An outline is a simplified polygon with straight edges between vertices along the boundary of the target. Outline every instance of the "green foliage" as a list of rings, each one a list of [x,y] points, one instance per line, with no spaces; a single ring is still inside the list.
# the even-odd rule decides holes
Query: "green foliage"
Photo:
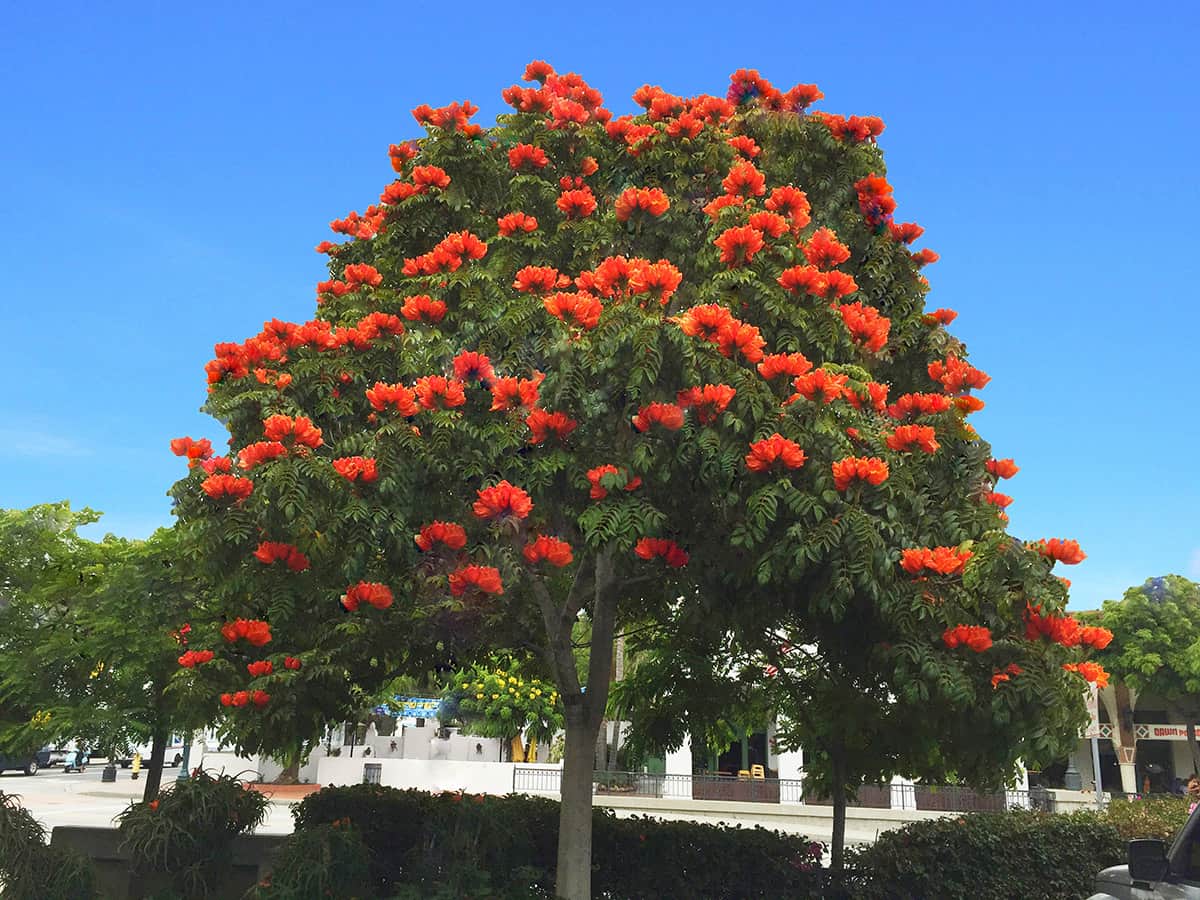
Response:
[[[1142,586],[1129,588],[1120,601],[1105,601],[1097,622],[1113,632],[1113,642],[1097,656],[1108,671],[1117,679],[1139,693],[1152,693],[1171,703],[1183,706],[1193,714],[1200,709],[1200,585],[1180,576],[1170,575],[1149,580]]]
[[[47,846],[45,831],[33,816],[11,795],[0,792],[0,887],[5,900],[90,900],[98,895],[94,870],[89,860],[69,848]]]
[[[881,833],[874,844],[852,851],[840,896],[862,900],[955,900],[966,897],[982,900],[1081,900],[1091,894],[1095,876],[1101,869],[1122,862],[1126,855],[1125,842],[1116,828],[1091,811],[1068,814],[1013,811],[1002,813],[980,813],[913,823],[896,830]]]
[[[563,714],[557,691],[552,683],[524,676],[517,661],[511,660],[501,667],[480,665],[454,673],[444,701],[464,722],[466,733],[509,740],[525,734],[537,741],[549,741],[563,728]]]
[[[1116,828],[1123,840],[1132,840],[1146,838],[1156,838],[1169,843],[1187,820],[1190,801],[1186,798],[1170,796],[1158,796],[1135,800],[1124,800],[1114,799],[1105,810],[1103,816],[1104,821]]]
[[[229,851],[234,837],[251,831],[265,820],[270,800],[234,777],[199,771],[191,779],[173,784],[148,803],[133,803],[117,817],[123,847],[129,851],[135,872],[166,874],[184,898],[208,897],[228,872],[230,863]]]
[[[429,793],[367,785],[326,789],[306,797],[294,810],[297,837],[335,822],[352,825],[370,851],[373,880],[381,896],[501,898],[551,897],[559,803],[551,800],[518,795],[503,797]],[[802,837],[763,830],[635,818],[618,820],[610,811],[597,809],[594,813],[594,895],[629,900],[657,900],[662,897],[759,898],[820,896],[819,846]],[[290,877],[278,867],[272,881]]]
[[[370,877],[370,855],[358,831],[351,826],[332,823],[295,832],[284,844],[274,858],[271,875],[247,895],[247,900],[307,900],[320,897],[361,898],[376,896]]]

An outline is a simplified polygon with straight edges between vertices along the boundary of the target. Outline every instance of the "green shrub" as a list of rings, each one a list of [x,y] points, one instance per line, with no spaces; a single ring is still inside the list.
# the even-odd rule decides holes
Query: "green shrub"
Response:
[[[27,810],[23,808],[15,797],[0,792],[0,894],[7,900],[89,900],[99,895],[91,861],[71,849],[46,846],[46,832]]]
[[[1104,820],[1116,828],[1123,839],[1156,838],[1169,842],[1187,820],[1190,801],[1186,798],[1171,796],[1128,801],[1114,799],[1103,814]]]
[[[320,826],[348,820],[361,835],[371,857],[372,886],[378,895],[427,900],[435,898],[513,900],[552,896],[557,847],[558,802],[529,796],[474,796],[455,793],[433,794],[367,784],[319,790],[294,807],[297,835]],[[673,898],[800,898],[820,896],[820,846],[802,837],[755,829],[639,818],[617,819],[610,810],[597,808],[593,820],[593,890],[596,896],[625,900]]]
[[[170,877],[173,888],[185,898],[201,898],[209,896],[230,871],[230,850],[234,836],[254,830],[264,820],[270,801],[235,777],[198,771],[191,778],[168,787],[149,803],[132,803],[118,818],[123,848],[129,850],[134,871],[140,874],[162,874]]]
[[[881,834],[873,845],[852,851],[843,896],[875,900],[932,900],[969,897],[973,900],[1069,900],[1088,897],[1097,871],[1125,860],[1127,845],[1117,829],[1094,811],[1063,814],[1022,811],[982,813],[918,822]]]
[[[375,896],[370,873],[370,855],[357,828],[339,822],[331,825],[320,825],[295,833],[282,847],[275,857],[272,875],[248,894],[248,900],[307,900],[323,897],[336,897],[342,900]]]

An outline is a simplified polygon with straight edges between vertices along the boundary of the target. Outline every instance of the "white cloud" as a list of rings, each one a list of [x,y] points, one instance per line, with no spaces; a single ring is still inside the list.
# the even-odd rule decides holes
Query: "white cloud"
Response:
[[[76,457],[88,455],[93,452],[91,448],[71,438],[32,428],[10,428],[0,428],[0,457],[10,456],[33,457]]]

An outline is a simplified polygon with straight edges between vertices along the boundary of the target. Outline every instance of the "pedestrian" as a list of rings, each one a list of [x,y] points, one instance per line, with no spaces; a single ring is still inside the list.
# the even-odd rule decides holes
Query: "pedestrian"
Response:
[[[1193,774],[1189,779],[1187,785],[1187,794],[1190,801],[1189,808],[1189,816],[1200,804],[1200,775]]]

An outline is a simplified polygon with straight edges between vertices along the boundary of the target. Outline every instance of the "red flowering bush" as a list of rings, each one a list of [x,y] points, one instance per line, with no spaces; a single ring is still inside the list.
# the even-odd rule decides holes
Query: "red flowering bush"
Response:
[[[321,244],[330,268],[311,321],[271,321],[244,342],[219,344],[207,368],[208,410],[228,426],[236,469],[180,444],[194,468],[173,488],[178,512],[215,579],[212,632],[239,619],[268,622],[276,645],[313,661],[300,671],[277,666],[262,678],[271,698],[254,721],[236,718],[245,747],[275,751],[313,739],[321,722],[350,714],[356,694],[330,683],[371,691],[402,667],[423,671],[503,645],[563,653],[580,613],[593,621],[591,691],[583,692],[572,660],[554,664],[568,712],[567,758],[589,754],[606,704],[612,633],[624,621],[674,621],[679,636],[714,627],[739,635],[747,655],[778,655],[760,636],[789,632],[835,656],[844,633],[883,692],[863,701],[875,711],[919,697],[958,711],[982,709],[976,690],[1007,706],[994,721],[1037,722],[1058,699],[1077,696],[1077,648],[1024,637],[1026,602],[1058,613],[1067,595],[1050,566],[1083,558],[1077,547],[1051,540],[1036,551],[1007,536],[1002,508],[983,499],[1016,467],[987,465],[992,450],[966,421],[989,377],[970,364],[943,311],[927,311],[920,225],[894,223],[898,202],[884,172],[878,119],[808,112],[822,94],[810,84],[780,91],[750,69],[736,73],[726,94],[679,97],[651,85],[636,92],[637,114],[614,116],[581,77],[538,64],[501,96],[513,108],[489,128],[471,122],[477,107],[462,101],[413,111],[426,136],[390,147],[380,202],[331,223],[344,242]],[[1032,654],[1057,654],[1054,666],[1023,666],[1045,691],[992,691],[992,672]],[[257,705],[243,683],[219,683],[230,667],[207,666],[182,673],[238,708]],[[959,625],[988,631],[993,646],[972,654],[953,653],[941,636]],[[917,548],[973,553],[968,567],[932,554],[915,573],[900,565],[903,552]],[[298,567],[255,557],[266,539],[302,549],[309,566]],[[584,897],[586,876],[572,869],[563,891]],[[787,669],[787,659],[756,659],[747,670]],[[704,597],[704,615],[693,619],[680,597]],[[1070,699],[1054,727],[1064,733],[1077,710]],[[244,639],[225,648],[245,666]],[[974,721],[975,735],[995,734],[997,726]]]

